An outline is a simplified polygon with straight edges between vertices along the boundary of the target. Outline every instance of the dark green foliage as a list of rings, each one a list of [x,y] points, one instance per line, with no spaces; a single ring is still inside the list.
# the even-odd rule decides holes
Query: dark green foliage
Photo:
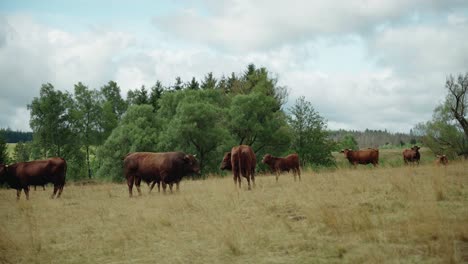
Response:
[[[140,89],[132,90],[128,91],[127,96],[127,101],[128,105],[134,105],[149,104],[150,102],[149,95],[148,97],[148,92],[143,84],[142,87]]]
[[[150,103],[153,107],[156,112],[160,107],[159,104],[159,100],[160,100],[165,90],[160,81],[157,81],[153,87],[152,86],[149,100]]]
[[[216,78],[213,77],[213,73],[211,72],[206,75],[205,76],[203,81],[202,82],[200,87],[205,90],[208,89],[215,89],[217,85],[217,81]]]
[[[197,82],[194,76],[190,82],[186,84],[186,88],[189,90],[196,90],[200,89],[200,84],[199,86],[198,80]]]
[[[173,88],[174,91],[179,91],[185,88],[184,87],[184,86],[182,81],[180,77],[176,77],[176,81],[172,88]]]
[[[8,128],[6,129],[0,129],[0,135],[2,135],[6,142],[9,143],[16,143],[22,141],[24,142],[33,140],[32,139],[33,134],[32,132],[14,131]]]

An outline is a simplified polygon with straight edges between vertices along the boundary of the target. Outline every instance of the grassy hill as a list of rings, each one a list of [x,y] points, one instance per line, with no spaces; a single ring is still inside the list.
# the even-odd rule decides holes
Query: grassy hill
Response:
[[[15,190],[0,189],[0,263],[248,263],[446,263],[468,261],[468,162],[450,162],[448,168],[434,167],[431,163],[417,167],[343,168],[326,172],[303,172],[302,182],[294,182],[291,175],[282,175],[277,184],[272,176],[257,177],[257,187],[247,192],[245,179],[242,190],[235,189],[232,178],[211,178],[201,181],[183,180],[180,193],[169,194],[155,193],[129,199],[126,185],[121,184],[67,185],[60,200],[49,200],[52,189],[31,191],[30,201],[15,201]]]

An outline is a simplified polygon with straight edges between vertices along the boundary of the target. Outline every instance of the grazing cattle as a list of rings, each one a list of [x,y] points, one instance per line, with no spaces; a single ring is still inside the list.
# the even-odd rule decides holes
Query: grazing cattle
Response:
[[[295,182],[296,180],[296,173],[299,177],[299,180],[301,180],[299,164],[299,159],[298,154],[294,153],[287,156],[283,158],[279,157],[275,157],[269,154],[266,154],[263,158],[262,163],[266,164],[270,167],[271,172],[276,174],[276,182],[278,181],[279,175],[281,172],[285,171],[289,172],[291,169],[293,172]]]
[[[244,145],[239,145],[241,146],[236,146],[231,149],[231,152],[226,152],[220,167],[221,170],[232,170],[234,182],[237,187],[237,182],[240,189],[241,187],[241,180],[240,175],[246,178],[248,183],[248,189],[251,190],[250,179],[255,187],[255,176],[256,158],[255,154],[250,146]]]
[[[61,196],[65,182],[67,165],[65,160],[61,158],[55,157],[44,160],[39,160],[27,162],[21,162],[10,165],[0,165],[0,183],[7,182],[10,187],[17,190],[17,199],[20,199],[21,190],[24,190],[27,199],[29,199],[29,186],[44,185],[48,183],[54,183],[54,189],[51,198],[58,198]]]
[[[129,192],[129,196],[132,197],[132,191],[134,182],[140,196],[141,195],[140,184],[142,180],[148,184],[152,183],[150,189],[150,193],[156,183],[158,184],[158,191],[160,191],[160,183],[162,182],[164,193],[166,190],[167,183],[169,185],[171,193],[174,182],[176,185],[176,189],[179,190],[179,183],[183,177],[193,173],[199,173],[200,169],[197,161],[193,155],[180,152],[163,152],[159,153],[147,152],[135,152],[127,155],[124,159],[124,171],[128,186]]]
[[[369,149],[358,150],[356,151],[348,149],[343,149],[345,150],[340,151],[340,153],[344,153],[345,158],[347,158],[350,163],[354,165],[355,168],[357,164],[373,164],[374,168],[378,165],[379,159],[379,150],[377,149],[367,148]]]
[[[414,165],[415,164],[419,165],[420,158],[420,154],[419,151],[420,147],[416,146],[414,146],[410,149],[405,149],[402,154],[405,165],[412,164]]]
[[[448,165],[448,159],[446,155],[437,155],[436,158],[436,160],[434,161],[437,166],[444,165],[444,166]]]

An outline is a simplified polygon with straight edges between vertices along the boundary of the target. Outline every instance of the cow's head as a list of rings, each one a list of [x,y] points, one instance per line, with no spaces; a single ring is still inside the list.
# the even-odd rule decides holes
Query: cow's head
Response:
[[[226,152],[223,158],[220,168],[222,170],[232,170],[231,159],[231,152]]]
[[[342,153],[343,153],[345,157],[348,157],[348,153],[352,150],[348,149],[344,149],[339,152]]]
[[[446,165],[448,164],[448,157],[447,159],[446,155],[437,155],[437,159],[439,164]]]
[[[200,168],[198,162],[195,157],[195,156],[190,154],[186,154],[184,157],[184,161],[187,166],[187,170],[192,173],[200,174]]]
[[[415,145],[415,147],[414,145],[411,149],[417,152],[419,151],[420,147],[419,147]]]
[[[262,162],[262,163],[266,164],[270,164],[270,163],[272,160],[272,156],[269,154],[267,154],[263,157]]]

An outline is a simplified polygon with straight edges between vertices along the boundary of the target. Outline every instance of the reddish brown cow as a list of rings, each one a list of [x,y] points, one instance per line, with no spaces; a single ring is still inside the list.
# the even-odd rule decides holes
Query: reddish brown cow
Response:
[[[140,196],[141,195],[140,184],[142,180],[148,184],[152,183],[150,187],[150,193],[156,183],[158,184],[158,191],[160,191],[160,183],[162,182],[164,192],[166,191],[166,187],[168,183],[171,193],[174,182],[176,185],[176,189],[179,190],[179,183],[183,177],[193,173],[199,173],[200,169],[197,161],[193,155],[180,152],[163,152],[159,153],[147,152],[135,152],[127,155],[124,160],[124,171],[128,186],[129,192],[129,196],[132,197],[132,191],[134,182]]]
[[[437,155],[436,158],[436,160],[434,161],[437,166],[443,165],[446,166],[448,165],[448,159],[446,155]]]
[[[239,188],[241,188],[241,180],[240,175],[246,178],[248,183],[248,189],[251,190],[250,179],[255,187],[255,176],[256,158],[255,154],[250,146],[244,145],[240,145],[232,148],[231,152],[226,152],[220,167],[221,170],[232,170],[234,182],[236,186],[239,185]]]
[[[276,182],[278,182],[279,174],[284,171],[290,172],[288,171],[292,170],[293,172],[295,182],[296,180],[296,173],[299,177],[299,180],[301,180],[299,164],[299,159],[298,154],[294,153],[287,156],[283,158],[279,157],[275,157],[269,154],[266,154],[263,158],[262,163],[267,164],[269,167],[272,173],[275,173],[276,177]]]
[[[24,190],[27,199],[29,199],[29,186],[45,185],[50,182],[54,184],[54,189],[51,198],[60,198],[65,182],[67,165],[65,160],[61,158],[56,157],[43,160],[39,160],[27,162],[21,162],[10,165],[0,165],[0,183],[7,182],[10,187],[17,190],[17,198],[19,201],[21,190]]]
[[[356,151],[348,149],[345,149],[339,152],[344,153],[345,158],[347,158],[350,163],[354,165],[355,168],[357,164],[373,164],[375,168],[378,164],[379,158],[379,150],[377,149],[367,148],[369,149],[365,149]]]
[[[419,165],[420,158],[420,154],[419,151],[420,147],[416,146],[414,146],[410,149],[405,149],[402,154],[405,165],[412,164],[414,165],[415,164]]]

